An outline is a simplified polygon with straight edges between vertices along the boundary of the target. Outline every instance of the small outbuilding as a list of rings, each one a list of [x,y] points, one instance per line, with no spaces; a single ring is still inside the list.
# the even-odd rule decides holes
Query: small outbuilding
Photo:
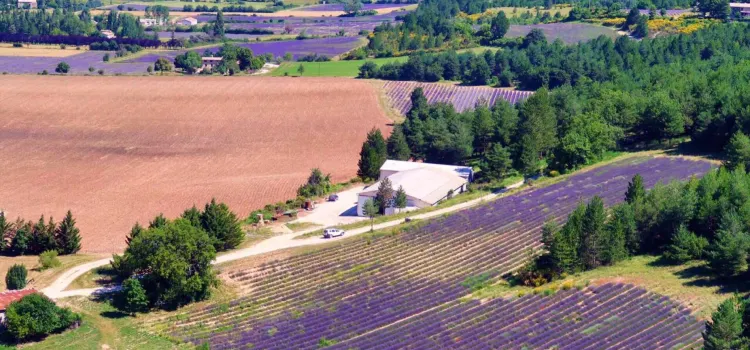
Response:
[[[464,192],[473,176],[473,171],[469,167],[445,165],[426,163],[395,161],[387,160],[380,170],[380,180],[358,194],[357,215],[364,216],[364,205],[366,201],[376,197],[381,182],[386,178],[390,181],[394,194],[402,186],[407,198],[407,204],[405,210],[412,210],[436,205],[442,201],[448,199],[452,196]],[[387,208],[385,214],[391,214],[400,209],[394,208]]]
[[[35,289],[31,288],[30,289],[16,290],[11,290],[0,293],[0,321],[5,321],[5,313],[7,308],[12,302],[17,301],[27,295],[32,294],[37,292]]]
[[[115,39],[116,37],[116,36],[112,30],[101,30],[100,32],[102,36],[108,39]]]
[[[175,22],[176,25],[186,26],[190,26],[197,25],[198,21],[196,18],[190,17],[185,17],[180,19]]]
[[[17,7],[20,9],[27,9],[25,8],[32,9],[37,8],[37,0],[17,0]]]

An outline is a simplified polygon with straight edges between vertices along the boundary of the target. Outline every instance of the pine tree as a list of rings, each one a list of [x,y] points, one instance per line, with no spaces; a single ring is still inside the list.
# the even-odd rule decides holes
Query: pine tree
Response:
[[[167,225],[168,221],[163,215],[163,213],[160,213],[159,215],[155,217],[152,221],[149,222],[149,227],[147,228],[158,228],[163,227]]]
[[[235,214],[231,212],[226,204],[222,203],[217,204],[215,199],[212,199],[210,203],[206,204],[205,208],[201,216],[201,226],[208,234],[214,242],[214,246],[217,251],[220,251],[234,248],[241,244],[245,237],[245,234],[241,227],[240,223]]]
[[[201,214],[200,210],[197,209],[195,205],[194,205],[189,209],[187,209],[182,213],[181,217],[187,220],[195,227],[201,228],[201,224],[200,217],[201,219]]]
[[[126,242],[129,247],[133,239],[134,239],[145,230],[144,229],[138,222],[136,222],[131,229],[131,230],[129,234],[126,238]]]
[[[367,134],[367,138],[363,145],[360,154],[360,159],[358,165],[358,176],[364,179],[377,179],[379,176],[379,172],[380,168],[387,159],[387,145],[379,129],[374,128]]]
[[[672,243],[669,245],[664,253],[664,257],[669,260],[679,263],[684,263],[688,261],[701,258],[708,244],[708,240],[704,237],[700,237],[691,232],[683,225],[682,225],[672,237]]]
[[[578,253],[581,239],[581,235],[586,208],[584,204],[579,204],[577,208],[568,216],[568,220],[561,230],[555,235],[549,250],[554,264],[559,272],[573,273],[579,270],[581,265],[580,258]]]
[[[53,228],[52,232],[48,229],[49,225],[45,222],[43,214],[37,223],[33,226],[29,249],[29,253],[34,254],[38,254],[48,250],[56,250],[57,248],[54,235],[54,222],[50,222],[50,224]]]
[[[642,176],[640,174],[636,174],[629,183],[627,189],[625,196],[626,202],[632,204],[645,196],[645,189]]]
[[[81,249],[81,238],[79,234],[79,229],[75,225],[75,221],[70,210],[68,210],[65,217],[56,231],[56,238],[59,252],[62,254],[75,254]]]
[[[543,225],[542,230],[542,237],[541,242],[544,246],[547,251],[551,251],[551,247],[553,246],[555,237],[560,229],[557,223],[553,220],[549,220]]]
[[[472,122],[472,130],[474,137],[474,149],[477,154],[483,154],[488,148],[494,136],[496,128],[495,122],[492,117],[492,114],[486,106],[480,105],[474,110],[474,118]]]
[[[527,138],[521,146],[525,148],[530,148],[536,153],[539,160],[543,157],[558,144],[557,129],[557,120],[551,102],[548,90],[545,88],[541,88],[533,95],[526,100],[520,107],[522,121],[520,131]]]
[[[742,324],[742,313],[741,302],[735,297],[723,301],[718,307],[717,311],[712,314],[712,318],[710,322],[706,321],[705,331],[703,332],[704,344],[704,349],[709,350],[723,350],[740,349],[743,342],[742,333],[743,333]]]
[[[581,243],[579,253],[584,269],[592,269],[597,267],[601,264],[602,246],[602,238],[604,234],[606,215],[603,202],[599,196],[594,196],[587,206],[583,221],[581,235]]]
[[[750,138],[742,133],[738,131],[731,138],[725,149],[726,159],[725,164],[731,171],[742,166],[745,170],[750,169]]]
[[[23,255],[29,253],[31,237],[31,222],[27,223],[17,223],[15,235],[11,241],[11,245],[10,249],[12,254],[17,255]]]
[[[402,186],[399,186],[399,187],[395,194],[394,199],[394,206],[400,210],[406,208],[408,201],[406,193]]]
[[[389,159],[406,161],[411,157],[411,152],[407,143],[406,139],[404,135],[401,127],[397,126],[398,127],[394,127],[393,131],[388,139],[387,144],[387,151]]]
[[[512,170],[512,159],[509,151],[498,143],[496,143],[491,145],[487,152],[485,152],[482,167],[482,176],[488,180],[499,180],[505,177],[510,170]]]
[[[641,252],[641,239],[640,234],[637,228],[637,224],[635,218],[635,214],[632,205],[627,203],[623,203],[616,206],[612,209],[611,219],[608,223],[608,230],[614,235],[618,235],[624,237],[624,245],[627,255],[634,255]]]
[[[728,277],[735,276],[747,271],[748,267],[748,248],[750,248],[750,236],[745,232],[733,232],[728,230],[719,229],[708,254],[708,261],[709,265],[717,274]]]

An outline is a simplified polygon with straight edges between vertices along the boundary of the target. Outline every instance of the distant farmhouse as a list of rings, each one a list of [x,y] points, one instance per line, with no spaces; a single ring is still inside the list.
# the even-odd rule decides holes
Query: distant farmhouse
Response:
[[[17,5],[18,8],[20,9],[29,8],[34,9],[32,8],[37,8],[37,0],[18,0]]]
[[[390,180],[394,192],[403,187],[407,197],[407,203],[406,210],[412,210],[436,205],[440,202],[465,191],[469,182],[473,180],[473,171],[471,167],[389,160],[387,160],[380,169],[379,181],[358,194],[357,215],[364,216],[364,205],[367,200],[374,199],[377,194],[378,188],[382,180],[386,178]],[[395,212],[398,208],[388,208],[384,214],[388,215]]]
[[[109,30],[101,30],[100,32],[102,36],[108,39],[115,39],[116,37],[116,36],[113,31]]]
[[[161,26],[165,24],[164,20],[160,18],[142,18],[138,20],[143,27],[147,28],[155,26]]]
[[[175,22],[176,25],[186,26],[190,26],[197,25],[198,21],[196,18],[190,17],[186,17],[180,19]]]
[[[743,18],[745,19],[750,18],[750,3],[729,3],[730,8],[731,12],[734,16],[734,18]]]

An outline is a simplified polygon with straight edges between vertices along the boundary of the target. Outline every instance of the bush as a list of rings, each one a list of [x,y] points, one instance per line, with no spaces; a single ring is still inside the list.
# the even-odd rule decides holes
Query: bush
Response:
[[[60,308],[50,299],[38,293],[34,293],[26,296],[16,302],[11,303],[6,312],[6,324],[8,334],[17,340],[23,340],[42,337],[54,333],[62,331],[80,323],[81,319],[80,315],[74,313],[67,308]]]
[[[57,66],[55,70],[55,72],[63,74],[67,74],[69,72],[70,68],[70,66],[65,62],[60,62]]]
[[[148,310],[149,304],[148,298],[145,290],[140,282],[137,278],[129,278],[123,282],[122,289],[119,294],[119,307],[125,311],[132,313],[140,312],[144,312]]]
[[[43,271],[50,268],[59,267],[61,263],[58,258],[58,252],[53,250],[49,250],[44,252],[39,255],[39,263]]]
[[[7,290],[19,290],[25,288],[27,281],[27,270],[25,266],[21,264],[15,264],[8,269],[5,280]]]
[[[15,42],[17,43],[13,43],[13,47],[15,48],[19,48],[23,47],[23,44],[21,43]]]
[[[701,258],[709,244],[708,240],[704,237],[698,236],[688,230],[682,225],[674,236],[671,244],[669,245],[664,253],[664,257],[669,260],[678,263],[683,263],[692,260]]]

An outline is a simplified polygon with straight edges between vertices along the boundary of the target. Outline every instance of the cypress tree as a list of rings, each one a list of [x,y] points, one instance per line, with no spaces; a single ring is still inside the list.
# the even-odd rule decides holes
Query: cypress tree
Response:
[[[363,145],[360,154],[360,159],[358,165],[358,176],[364,179],[377,179],[379,176],[379,170],[387,158],[387,145],[379,129],[374,128],[367,134],[367,138]]]
[[[411,152],[407,143],[406,139],[404,135],[401,127],[398,126],[394,128],[392,133],[388,139],[387,144],[387,153],[389,159],[400,160],[405,161],[409,159],[411,155]]]
[[[709,350],[721,350],[740,349],[743,341],[742,335],[743,331],[742,326],[742,309],[741,302],[735,297],[723,301],[719,306],[716,312],[712,313],[712,318],[710,322],[706,321],[705,331],[703,332],[704,344],[704,349]]]
[[[222,38],[225,36],[225,30],[224,28],[225,24],[223,14],[223,13],[220,8],[217,14],[216,19],[214,23],[213,29],[214,31],[214,35],[219,37]]]
[[[75,225],[75,221],[70,210],[68,210],[65,217],[56,231],[56,238],[59,250],[61,254],[75,254],[81,249],[81,238],[79,234],[79,229]]]
[[[17,224],[15,235],[11,241],[11,245],[10,249],[12,254],[17,255],[23,255],[29,252],[29,248],[31,238],[30,235],[31,227],[31,223],[23,223],[21,224]]]
[[[632,204],[645,196],[645,189],[642,176],[640,174],[636,174],[629,183],[626,191],[625,198],[626,202]]]
[[[583,221],[581,233],[581,243],[579,253],[584,269],[592,269],[597,267],[601,264],[602,246],[601,246],[604,233],[606,214],[601,197],[595,196],[589,203],[586,208]]]
[[[207,203],[203,212],[200,220],[202,228],[207,232],[209,236],[213,241],[214,246],[217,251],[227,250],[238,246],[244,240],[245,234],[242,229],[239,221],[234,213],[230,211],[227,205],[223,203],[218,203],[213,198],[210,203]]]

